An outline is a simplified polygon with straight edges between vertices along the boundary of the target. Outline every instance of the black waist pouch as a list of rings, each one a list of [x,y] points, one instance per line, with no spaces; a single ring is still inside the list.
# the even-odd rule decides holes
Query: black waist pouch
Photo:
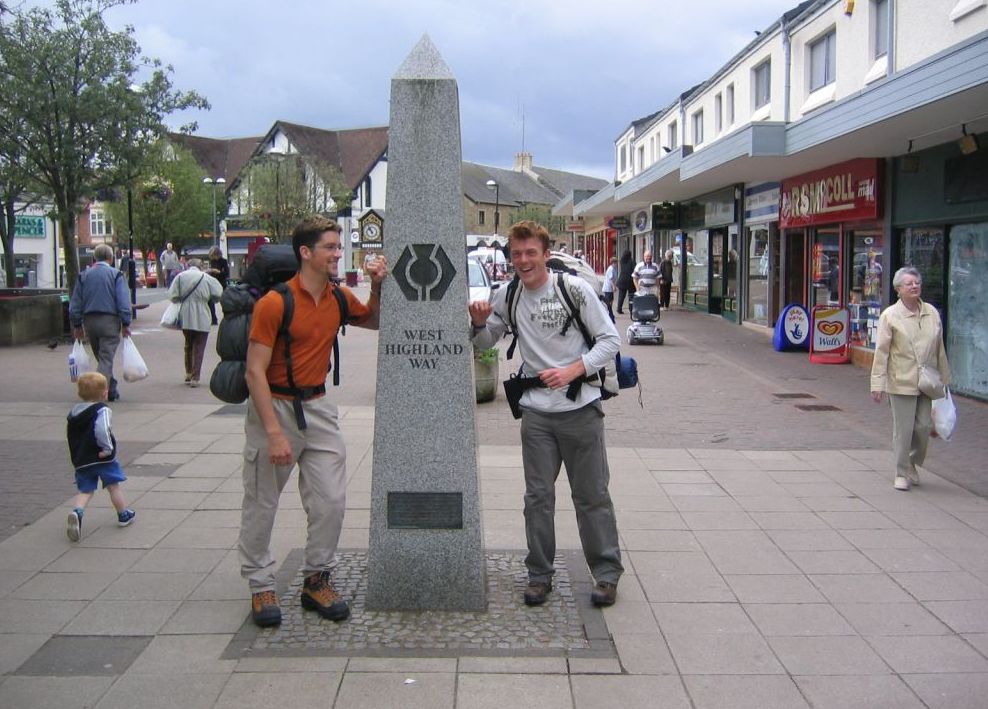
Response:
[[[545,385],[539,377],[524,377],[513,375],[508,379],[503,382],[504,392],[513,416],[516,420],[522,418],[522,410],[520,404],[520,400],[523,394],[528,390],[534,388],[544,387]]]

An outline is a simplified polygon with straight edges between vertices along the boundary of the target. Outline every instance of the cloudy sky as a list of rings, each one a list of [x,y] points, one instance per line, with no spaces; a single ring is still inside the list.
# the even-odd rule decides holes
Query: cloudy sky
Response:
[[[131,24],[144,53],[173,66],[175,87],[197,90],[209,99],[213,110],[196,114],[200,135],[211,137],[261,136],[278,119],[325,128],[350,128],[388,123],[390,78],[424,32],[429,34],[459,82],[463,159],[508,168],[523,145],[540,165],[613,178],[613,140],[631,121],[668,105],[679,93],[708,77],[798,0],[503,0],[280,0],[142,0],[110,11],[106,18],[114,29]],[[184,115],[173,120],[176,126],[190,119]]]

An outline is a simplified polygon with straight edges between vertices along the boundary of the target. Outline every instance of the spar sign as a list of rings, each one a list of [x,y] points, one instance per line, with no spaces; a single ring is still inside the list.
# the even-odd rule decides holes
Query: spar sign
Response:
[[[849,327],[849,312],[846,308],[827,306],[814,306],[811,319],[812,336],[810,347],[810,362],[822,364],[828,364],[847,363],[850,358],[848,339]]]

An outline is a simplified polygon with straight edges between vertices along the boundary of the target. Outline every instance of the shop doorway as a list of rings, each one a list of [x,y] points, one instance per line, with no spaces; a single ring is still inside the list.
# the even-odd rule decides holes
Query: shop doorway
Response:
[[[795,304],[806,305],[805,296],[805,276],[806,232],[802,230],[788,230],[785,236],[785,252],[783,262],[783,277],[779,280],[782,297],[781,301],[783,305]]]
[[[709,250],[710,258],[709,291],[708,312],[714,314],[721,314],[723,310],[725,283],[725,258],[727,235],[726,229],[714,229],[709,232],[710,245]]]

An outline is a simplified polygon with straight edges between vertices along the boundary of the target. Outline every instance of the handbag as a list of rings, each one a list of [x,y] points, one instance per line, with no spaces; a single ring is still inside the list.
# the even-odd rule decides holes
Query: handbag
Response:
[[[919,367],[919,372],[918,387],[921,393],[933,400],[937,400],[942,399],[946,396],[944,383],[938,370],[932,367],[921,364]]]
[[[182,296],[179,302],[171,302],[164,312],[160,321],[161,327],[174,330],[182,330],[181,308],[182,304],[196,291],[205,274],[203,274],[192,289],[184,296]]]
[[[946,395],[944,383],[941,376],[939,370],[934,367],[921,363],[914,342],[910,339],[918,366],[919,375],[918,378],[918,387],[921,393],[933,400],[943,399]]]

